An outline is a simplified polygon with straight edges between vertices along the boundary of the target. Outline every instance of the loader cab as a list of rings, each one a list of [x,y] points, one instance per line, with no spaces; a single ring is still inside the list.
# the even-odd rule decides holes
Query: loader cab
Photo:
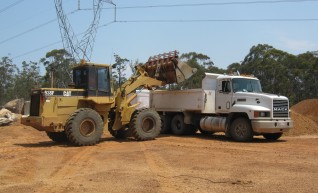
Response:
[[[110,67],[107,65],[101,65],[83,64],[73,68],[73,81],[75,89],[84,89],[85,91],[85,95],[88,96],[111,96],[112,94],[111,83],[111,74],[110,76],[111,71]]]

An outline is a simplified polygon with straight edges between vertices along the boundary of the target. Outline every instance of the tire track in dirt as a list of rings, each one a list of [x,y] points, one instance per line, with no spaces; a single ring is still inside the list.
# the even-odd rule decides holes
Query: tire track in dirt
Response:
[[[146,144],[146,142],[142,142],[144,143],[139,143],[142,151],[144,154],[146,162],[149,168],[154,175],[154,176],[156,180],[160,185],[161,191],[159,192],[176,192],[178,187],[180,187],[180,184],[176,183],[173,180],[174,175],[175,177],[175,172],[173,168],[169,165],[169,163],[165,160],[158,154],[153,151],[149,150],[149,149]]]
[[[89,154],[93,153],[94,147],[95,146],[87,146],[85,147],[81,147],[77,148],[75,153],[72,153],[66,152],[61,162],[58,163],[59,166],[52,171],[43,182],[44,184],[39,187],[39,188],[34,191],[43,193],[50,192],[68,192],[71,190],[73,182],[69,179],[71,179],[77,175],[75,174],[80,173],[80,171],[88,164],[87,162],[90,158]],[[59,184],[58,186],[55,184]]]

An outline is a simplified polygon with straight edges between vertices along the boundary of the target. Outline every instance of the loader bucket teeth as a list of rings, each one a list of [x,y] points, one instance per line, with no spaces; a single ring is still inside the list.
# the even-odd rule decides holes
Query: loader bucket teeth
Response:
[[[173,51],[171,52],[157,55],[149,58],[147,63],[143,66],[145,67],[145,71],[148,73],[149,77],[154,78],[158,80],[163,81],[168,84],[175,83],[180,83],[189,78],[196,72],[196,69],[191,67],[187,64],[183,62],[179,62],[178,59],[178,53],[177,51]]]

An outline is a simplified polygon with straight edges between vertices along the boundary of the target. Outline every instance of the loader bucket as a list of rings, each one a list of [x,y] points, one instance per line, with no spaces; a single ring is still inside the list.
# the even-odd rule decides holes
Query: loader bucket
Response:
[[[180,83],[189,78],[197,71],[197,69],[191,67],[187,64],[183,62],[179,62],[178,59],[178,54],[177,50],[172,52],[166,53],[155,56],[149,58],[148,62],[144,65],[145,69],[149,76],[158,80],[166,82],[167,84],[176,83]]]

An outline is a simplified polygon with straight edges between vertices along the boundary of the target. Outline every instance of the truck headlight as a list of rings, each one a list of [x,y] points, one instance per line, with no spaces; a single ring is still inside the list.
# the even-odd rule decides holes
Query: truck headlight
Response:
[[[255,118],[262,117],[270,117],[270,112],[258,111],[254,111],[254,116]]]

